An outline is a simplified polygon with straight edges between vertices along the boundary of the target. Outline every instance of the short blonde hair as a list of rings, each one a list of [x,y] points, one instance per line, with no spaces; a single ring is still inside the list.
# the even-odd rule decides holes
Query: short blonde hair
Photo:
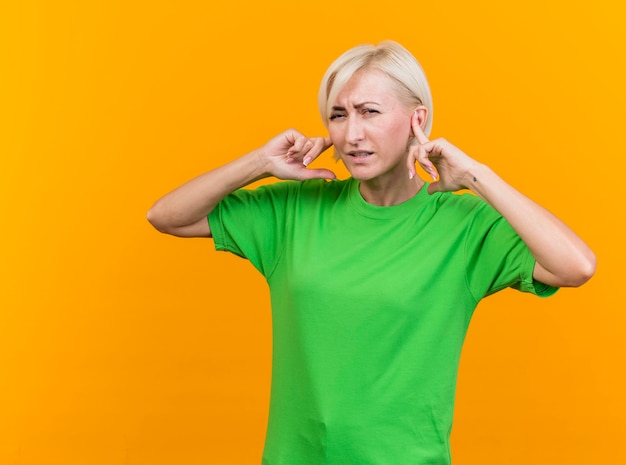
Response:
[[[318,95],[319,110],[324,124],[328,127],[331,106],[337,95],[352,76],[359,71],[368,68],[379,69],[392,79],[396,85],[398,93],[398,97],[410,106],[424,105],[428,110],[427,118],[424,131],[427,136],[431,133],[433,108],[431,92],[424,72],[421,66],[409,51],[396,42],[387,40],[375,45],[359,45],[345,52],[332,63],[323,76]]]

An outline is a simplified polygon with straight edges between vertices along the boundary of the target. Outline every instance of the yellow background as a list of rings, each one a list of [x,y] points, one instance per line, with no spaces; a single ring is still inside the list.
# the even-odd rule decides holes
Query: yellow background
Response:
[[[453,440],[455,464],[578,464],[625,463],[624,290],[623,176],[626,171],[624,135],[626,96],[624,11],[615,0],[376,2],[372,1],[314,2],[35,1],[3,2],[0,11],[0,198],[2,259],[0,293],[0,464],[260,464],[269,390],[270,350],[269,303],[264,281],[248,263],[233,256],[214,252],[210,240],[182,240],[160,235],[145,221],[145,212],[157,197],[189,178],[256,147],[290,125],[310,134],[322,133],[316,105],[317,85],[328,63],[355,44],[393,38],[417,55],[429,76],[435,103],[433,136],[446,137],[564,219],[594,248],[600,261],[596,277],[581,289],[566,289],[546,301],[507,290],[482,302],[471,326],[461,364]],[[335,165],[328,154],[318,164]]]

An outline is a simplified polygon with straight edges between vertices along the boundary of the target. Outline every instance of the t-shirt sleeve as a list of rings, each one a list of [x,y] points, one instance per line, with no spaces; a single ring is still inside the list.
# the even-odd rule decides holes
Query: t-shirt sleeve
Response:
[[[528,248],[508,222],[491,207],[484,202],[476,207],[466,239],[465,249],[468,284],[472,293],[477,301],[486,296],[508,287],[522,291],[532,293],[541,297],[547,297],[555,293],[558,288],[544,284],[533,279],[533,272],[536,261]]]
[[[234,192],[223,199],[209,215],[208,219],[216,250],[221,251],[228,251],[247,259],[264,275],[268,276],[276,265],[282,251],[286,229],[290,223],[289,200],[293,184],[289,182],[282,182],[260,187],[254,190],[242,189]]]

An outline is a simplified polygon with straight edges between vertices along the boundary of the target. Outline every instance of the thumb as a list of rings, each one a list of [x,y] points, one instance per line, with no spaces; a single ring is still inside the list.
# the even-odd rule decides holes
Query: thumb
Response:
[[[431,194],[435,193],[436,192],[441,192],[440,183],[439,181],[435,181],[428,184],[428,193]]]
[[[302,171],[302,180],[309,179],[314,179],[318,178],[325,179],[329,179],[333,180],[337,179],[335,174],[331,171],[327,169],[306,169]]]

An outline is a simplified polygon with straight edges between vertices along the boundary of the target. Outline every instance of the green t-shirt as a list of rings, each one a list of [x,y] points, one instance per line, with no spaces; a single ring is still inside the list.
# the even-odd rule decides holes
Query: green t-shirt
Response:
[[[267,278],[271,295],[273,325],[273,366],[270,410],[263,465],[442,465],[450,463],[449,439],[452,422],[457,371],[463,341],[473,311],[481,298],[508,286],[547,297],[557,289],[532,281],[534,258],[507,222],[491,207],[475,196],[446,193],[428,194],[426,185],[415,197],[399,205],[386,207],[370,205],[360,196],[356,179],[341,181],[280,182],[253,190],[240,190],[225,198],[208,217],[217,250],[226,250],[246,258]]]

